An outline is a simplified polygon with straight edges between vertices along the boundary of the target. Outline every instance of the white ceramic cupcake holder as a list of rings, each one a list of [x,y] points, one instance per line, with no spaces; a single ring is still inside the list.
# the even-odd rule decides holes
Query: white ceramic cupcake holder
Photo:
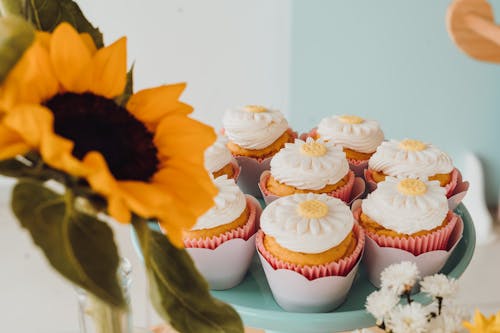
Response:
[[[345,300],[355,277],[363,254],[361,253],[359,258],[355,266],[351,270],[347,276],[328,276],[309,280],[301,274],[291,270],[285,269],[274,269],[262,255],[257,251],[265,274],[272,293],[275,300],[281,307],[287,311],[296,312],[329,312],[341,305]]]
[[[208,282],[211,290],[222,290],[231,288],[239,284],[243,279],[249,267],[255,251],[255,238],[256,232],[247,240],[236,238],[224,242],[215,249],[197,248],[185,248],[192,258],[196,267]],[[255,232],[259,227],[261,208],[259,202],[248,194],[247,197],[253,204],[256,210]]]
[[[450,236],[448,244],[448,250],[441,250],[431,251],[415,256],[410,252],[400,249],[388,247],[381,247],[367,235],[365,238],[365,249],[363,262],[367,269],[369,281],[379,289],[381,283],[380,278],[380,274],[384,269],[392,264],[404,261],[414,262],[417,266],[422,277],[438,273],[443,267],[462,237],[464,227],[463,220],[458,215],[458,221]],[[361,200],[357,200],[352,206],[353,212],[361,206]]]
[[[392,264],[404,261],[414,262],[417,266],[422,277],[438,273],[443,267],[462,237],[464,225],[460,216],[456,225],[452,232],[449,242],[448,250],[439,250],[426,252],[416,256],[407,251],[399,249],[387,247],[381,247],[373,240],[368,236],[366,236],[364,265],[366,265],[370,282],[379,288],[381,284],[380,277],[381,272],[388,266]]]

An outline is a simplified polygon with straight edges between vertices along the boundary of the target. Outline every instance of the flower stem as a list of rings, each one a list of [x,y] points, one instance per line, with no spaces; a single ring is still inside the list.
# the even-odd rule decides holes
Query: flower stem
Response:
[[[405,295],[408,302],[408,304],[410,304],[414,301],[411,298],[411,289],[406,291],[405,290]]]
[[[126,310],[111,306],[89,293],[88,295],[89,305],[86,310],[93,319],[96,333],[120,333],[129,332],[127,320]]]
[[[444,297],[439,297],[439,296],[435,298],[438,300],[438,315],[441,315],[442,310],[443,298]]]

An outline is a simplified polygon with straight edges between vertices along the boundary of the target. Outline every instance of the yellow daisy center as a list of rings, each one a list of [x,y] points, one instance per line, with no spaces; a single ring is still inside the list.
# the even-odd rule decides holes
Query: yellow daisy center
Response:
[[[353,115],[343,115],[338,118],[340,122],[348,124],[359,124],[364,122],[364,119],[361,117]]]
[[[249,112],[258,113],[266,112],[268,110],[264,107],[259,105],[246,105],[244,109]]]
[[[328,205],[322,201],[316,200],[306,200],[308,201],[301,202],[298,206],[298,211],[299,215],[305,218],[319,219],[327,215],[328,211]]]
[[[426,144],[418,140],[410,139],[406,139],[402,141],[401,141],[399,145],[400,148],[407,151],[421,151],[426,149]]]
[[[324,155],[327,153],[327,149],[325,145],[321,143],[317,142],[309,142],[311,143],[306,143],[301,146],[300,152],[305,155],[313,157],[319,157]]]
[[[403,194],[417,196],[425,194],[427,190],[427,187],[425,183],[418,179],[404,179],[399,182],[397,186],[398,191]]]
[[[118,105],[112,100],[89,93],[80,94],[70,93],[63,93],[53,97],[44,104],[51,110],[54,116],[54,129],[55,133],[70,140],[74,143],[72,154],[81,160],[89,151],[99,151],[105,159],[110,171],[117,180],[131,180],[146,181],[150,180],[157,170],[158,164],[157,149],[153,142],[153,134],[148,131],[144,125],[134,117],[124,108]]]

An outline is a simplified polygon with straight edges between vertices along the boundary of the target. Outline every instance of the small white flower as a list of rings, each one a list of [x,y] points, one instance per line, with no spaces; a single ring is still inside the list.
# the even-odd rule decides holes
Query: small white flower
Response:
[[[420,283],[421,287],[421,291],[426,293],[433,297],[437,298],[441,298],[452,297],[457,293],[458,289],[458,282],[454,279],[449,279],[443,274],[437,274],[425,277]]]
[[[452,308],[445,308],[440,316],[433,318],[430,322],[428,328],[428,333],[465,333],[466,329],[463,327],[462,322],[469,319],[469,315],[462,308],[458,307],[454,307]]]
[[[379,290],[372,293],[367,297],[366,302],[366,310],[374,316],[378,323],[383,322],[387,314],[398,304],[400,300],[398,296],[391,291],[385,290]]]
[[[428,324],[427,317],[428,314],[425,308],[420,303],[412,302],[411,304],[403,305],[398,305],[389,315],[387,323],[387,327],[394,333],[422,333],[426,332]]]
[[[470,319],[470,314],[463,308],[459,306],[455,305],[451,305],[445,307],[442,312],[441,316],[443,320],[444,325],[443,325],[445,333],[459,333],[466,332],[466,329],[462,326],[463,321],[466,321]]]
[[[419,278],[419,272],[416,264],[408,261],[405,261],[400,263],[391,265],[387,267],[382,271],[381,276],[381,288],[391,290],[400,295],[405,291],[411,290],[411,289]]]

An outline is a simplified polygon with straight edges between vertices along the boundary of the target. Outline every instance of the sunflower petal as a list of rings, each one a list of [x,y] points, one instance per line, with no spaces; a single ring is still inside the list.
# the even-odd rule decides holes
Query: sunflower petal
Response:
[[[177,114],[173,114],[164,117],[158,126],[154,138],[154,142],[158,150],[160,160],[168,160],[173,156],[182,158],[193,163],[204,164],[204,152],[216,139],[216,135],[213,128],[189,117]]]
[[[91,80],[90,91],[97,95],[109,98],[113,98],[121,94],[124,90],[126,83],[126,76],[127,72],[126,63],[126,38],[123,37],[107,47],[99,49],[95,54],[92,60],[91,66],[89,70]]]
[[[92,55],[95,54],[95,53],[97,50],[96,46],[92,37],[89,33],[80,33],[80,37],[81,39],[89,50]]]
[[[72,151],[74,146],[74,142],[54,134],[50,134],[45,136],[44,135],[40,149],[41,155],[46,162],[48,164],[57,169],[62,170],[74,176],[84,176],[90,171],[84,164],[72,155]]]
[[[178,83],[180,84],[169,85],[165,85],[153,88],[142,90],[131,96],[127,104],[127,109],[138,119],[145,124],[149,129],[154,130],[162,118],[169,113],[173,113],[182,115],[186,115],[192,112],[193,108],[187,104],[183,103],[178,100],[187,85],[184,83]]]
[[[168,211],[170,208],[172,200],[170,190],[153,183],[153,184],[136,181],[118,181],[118,185],[123,198],[127,204],[134,212],[143,217],[150,218],[158,216],[161,212]]]
[[[159,218],[159,223],[162,229],[174,246],[180,248],[184,247],[183,240],[183,230],[189,229],[196,223],[197,217],[184,210],[176,209],[160,217]],[[190,227],[189,228],[185,228],[186,222],[189,222]]]
[[[53,116],[50,110],[40,105],[28,105],[24,104],[16,107],[4,117],[4,124],[18,133],[27,146],[39,150],[42,157],[46,163],[55,168],[67,172],[72,175],[81,176],[88,172],[88,168],[72,155],[73,146],[73,142],[57,135],[53,130]]]
[[[14,157],[19,154],[23,154],[29,151],[30,147],[22,138],[17,132],[9,128],[2,124],[0,124],[0,158],[1,160]]]
[[[51,132],[53,121],[53,116],[50,110],[40,105],[25,105],[17,105],[13,110],[6,115],[3,120],[4,124],[14,131],[16,131],[29,146],[38,148],[41,144],[43,137]]]
[[[31,103],[38,104],[48,99],[58,93],[59,85],[51,65],[49,53],[40,40],[36,40],[24,54],[3,83],[0,89],[0,107],[4,112],[8,112],[14,105],[24,103]]]
[[[172,162],[163,169],[158,172],[154,177],[154,181],[167,189],[178,189],[172,192],[172,198],[175,205],[173,210],[181,210],[190,212],[198,218],[214,205],[214,198],[217,194],[217,190],[208,172],[204,170],[203,166],[193,166],[183,162],[176,163]],[[191,222],[186,222],[182,227],[187,228],[193,227]]]
[[[131,213],[128,207],[124,201],[123,199],[118,196],[113,196],[108,199],[108,211],[109,215],[119,222],[122,223],[129,223],[131,220]]]
[[[131,213],[129,208],[123,199],[116,180],[111,173],[104,158],[101,153],[94,151],[87,153],[83,160],[83,162],[90,171],[85,177],[93,190],[107,198],[108,204],[108,214],[121,223],[128,223],[131,219]]]
[[[118,184],[116,180],[111,173],[108,167],[105,159],[100,152],[92,151],[87,153],[83,159],[83,162],[90,171],[90,173],[86,176],[87,180],[93,189],[97,192],[106,196],[111,195],[118,192]]]
[[[78,93],[84,92],[86,87],[81,84],[82,77],[82,73],[88,66],[91,60],[91,52],[76,30],[69,23],[62,23],[57,26],[52,35],[50,46],[50,51],[52,63],[55,72],[59,80],[66,90]]]
[[[36,38],[47,51],[51,50],[50,49],[51,34],[49,32],[41,31],[36,31]]]

